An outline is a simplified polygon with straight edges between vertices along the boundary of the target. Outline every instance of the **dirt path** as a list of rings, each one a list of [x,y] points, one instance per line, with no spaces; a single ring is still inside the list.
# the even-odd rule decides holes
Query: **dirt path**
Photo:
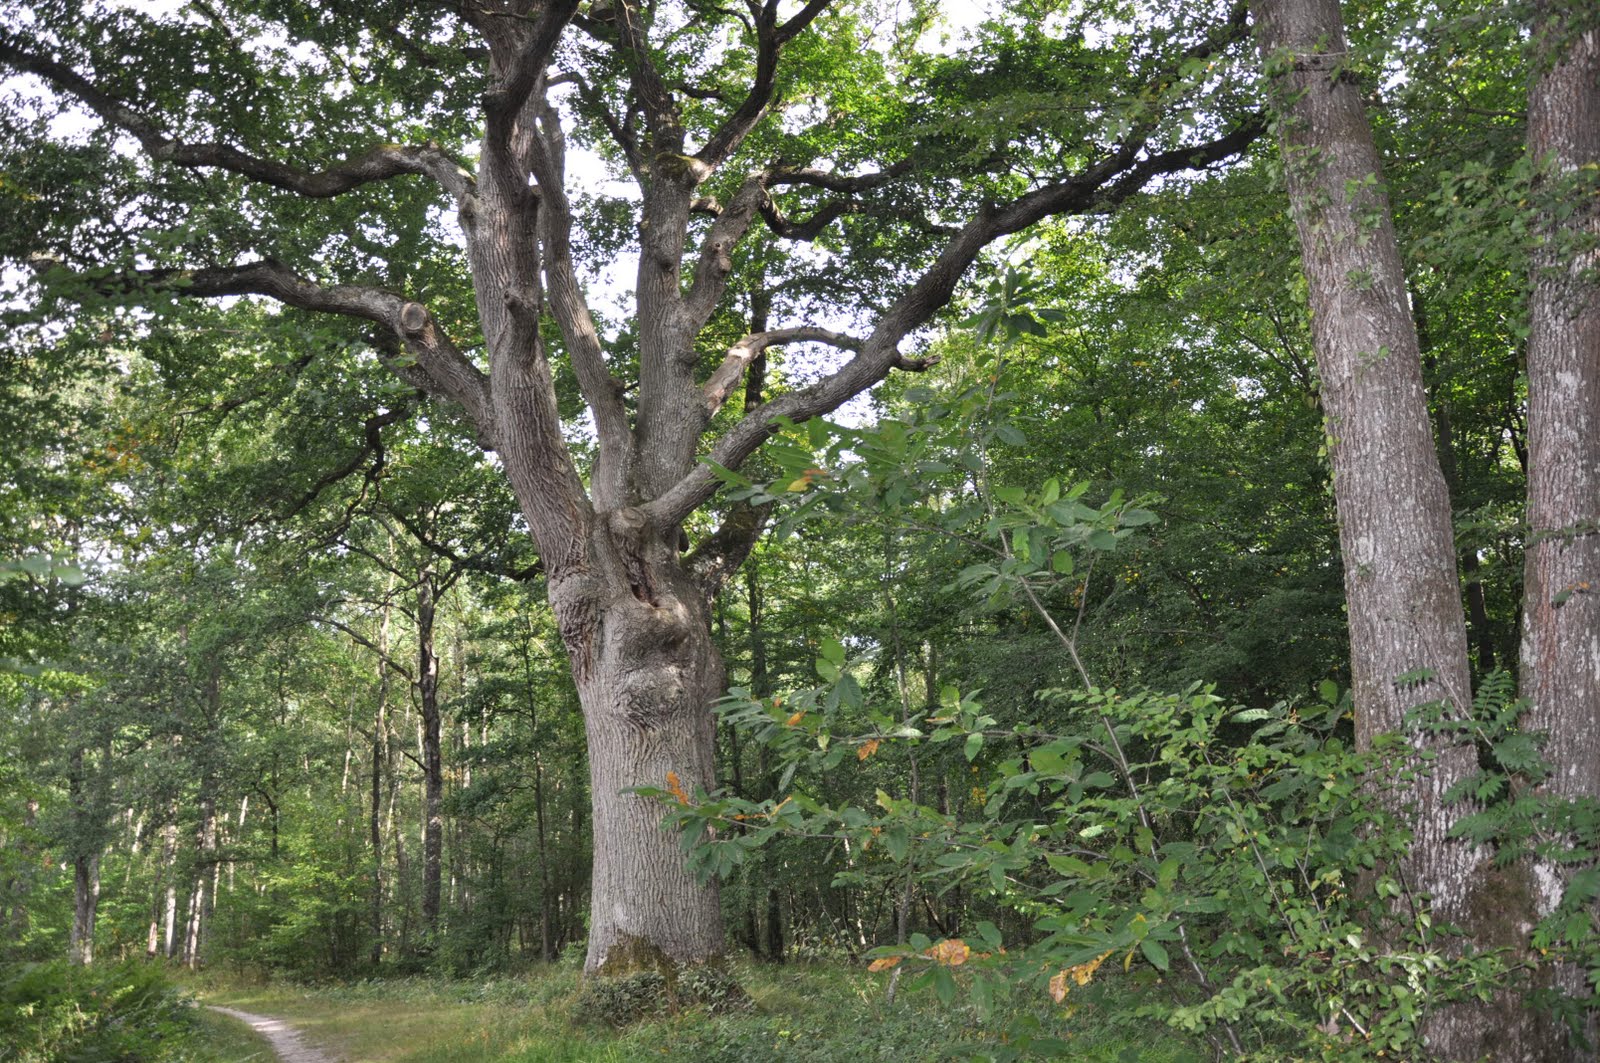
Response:
[[[208,1005],[210,1009],[246,1023],[269,1041],[282,1063],[337,1063],[335,1057],[307,1044],[289,1024],[282,1020],[249,1013],[230,1008]]]

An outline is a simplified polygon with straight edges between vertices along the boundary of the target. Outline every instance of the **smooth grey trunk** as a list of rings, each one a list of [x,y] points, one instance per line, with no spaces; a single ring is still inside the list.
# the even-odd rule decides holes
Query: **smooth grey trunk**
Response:
[[[160,831],[161,847],[151,903],[151,916],[147,936],[146,955],[149,960],[161,955],[171,956],[176,903],[175,867],[177,850],[178,830],[176,821],[177,807],[175,800],[169,806]],[[165,927],[163,935],[163,913],[165,917]]]
[[[1535,4],[1535,72],[1529,96],[1528,151],[1536,169],[1535,201],[1541,213],[1533,257],[1528,348],[1527,537],[1520,679],[1521,691],[1530,703],[1526,725],[1549,736],[1543,750],[1552,770],[1541,786],[1544,793],[1563,799],[1600,799],[1600,279],[1600,27],[1575,25],[1560,3]],[[1555,910],[1571,874],[1582,866],[1536,861],[1533,870],[1536,911],[1541,917]],[[1553,1058],[1566,1047],[1564,1032],[1550,1024],[1546,1042],[1530,1045],[1526,1058]],[[1554,972],[1557,986],[1569,994],[1588,995],[1582,969],[1568,964]],[[1592,1044],[1600,1031],[1591,1013],[1587,1033]]]
[[[1467,808],[1445,804],[1444,793],[1477,770],[1473,743],[1432,733],[1407,721],[1417,708],[1438,704],[1450,718],[1460,718],[1471,706],[1470,670],[1448,495],[1432,438],[1417,337],[1377,152],[1350,63],[1338,0],[1261,0],[1255,5],[1257,38],[1273,96],[1291,207],[1299,231],[1339,522],[1349,620],[1357,744],[1366,750],[1380,733],[1405,731],[1416,754],[1407,766],[1417,774],[1408,790],[1383,795],[1413,835],[1410,850],[1398,869],[1413,892],[1430,896],[1435,920],[1461,925],[1484,947],[1517,939],[1524,928],[1503,925],[1515,916],[1480,898],[1496,882],[1483,849],[1449,837],[1450,826]],[[1430,1053],[1446,1060],[1474,1060],[1491,1051],[1502,1026],[1492,1006],[1461,1005],[1433,1012],[1423,1026]]]
[[[174,957],[176,946],[177,902],[177,879],[174,866],[177,846],[178,827],[175,818],[164,827],[163,858],[167,871],[163,920],[163,938],[162,955],[169,959]]]

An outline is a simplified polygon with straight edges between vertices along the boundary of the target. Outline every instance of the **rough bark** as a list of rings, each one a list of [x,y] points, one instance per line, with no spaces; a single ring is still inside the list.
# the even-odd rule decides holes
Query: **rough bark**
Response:
[[[90,965],[94,958],[94,942],[100,894],[100,855],[96,853],[79,853],[74,858],[74,914],[69,941],[69,961],[76,965]]]
[[[69,757],[68,774],[68,794],[71,813],[72,831],[70,846],[74,888],[73,921],[69,932],[68,961],[76,965],[87,965],[93,963],[95,930],[100,892],[100,845],[96,802],[91,791],[92,782],[87,775],[86,752],[81,745],[75,745]]]
[[[708,704],[721,693],[722,667],[711,636],[706,602],[698,585],[686,577],[677,562],[675,528],[669,540],[625,515],[597,528],[590,552],[596,561],[582,577],[569,577],[551,589],[556,615],[570,653],[584,715],[590,759],[594,847],[590,937],[585,969],[598,973],[702,963],[720,958],[725,944],[716,883],[699,884],[687,870],[677,838],[659,828],[664,811],[657,802],[625,792],[634,787],[677,788],[688,796],[715,786],[712,758],[714,720]]]
[[[1474,745],[1418,727],[1407,719],[1418,708],[1438,704],[1450,718],[1459,718],[1472,704],[1468,651],[1447,491],[1432,438],[1417,337],[1376,148],[1349,60],[1338,0],[1262,0],[1257,5],[1257,38],[1273,93],[1287,184],[1309,287],[1313,337],[1333,473],[1348,609],[1357,743],[1367,749],[1381,732],[1405,732],[1416,755],[1409,759],[1415,782],[1382,795],[1412,832],[1411,849],[1398,870],[1413,891],[1430,897],[1435,919],[1462,926],[1482,946],[1511,943],[1526,929],[1514,923],[1516,905],[1488,896],[1496,882],[1484,850],[1449,837],[1450,826],[1465,809],[1445,804],[1444,793],[1477,770]],[[1489,1006],[1462,1005],[1433,1012],[1423,1029],[1431,1055],[1453,1060],[1477,1059],[1493,1050],[1506,1019]]]
[[[1600,35],[1592,13],[1583,27],[1579,9],[1547,1],[1537,5],[1533,33],[1538,45],[1529,101],[1528,149],[1537,169],[1535,200],[1540,208],[1539,241],[1533,254],[1527,368],[1528,521],[1520,681],[1529,703],[1527,726],[1548,736],[1544,754],[1552,767],[1542,791],[1559,799],[1600,799],[1600,279]],[[1534,866],[1535,902],[1540,917],[1555,910],[1573,867],[1537,860]],[[1556,984],[1567,993],[1587,995],[1582,970],[1569,965],[1556,971]],[[1549,1059],[1566,1048],[1564,1032],[1551,1028],[1548,1043],[1535,1047]],[[1597,1023],[1590,1015],[1588,1037],[1594,1043]]]

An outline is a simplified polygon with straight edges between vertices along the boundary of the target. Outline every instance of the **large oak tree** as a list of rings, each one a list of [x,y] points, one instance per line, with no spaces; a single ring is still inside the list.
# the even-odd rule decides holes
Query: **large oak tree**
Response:
[[[595,846],[588,970],[713,960],[725,941],[716,890],[691,878],[655,804],[626,791],[669,783],[688,792],[712,784],[712,701],[723,685],[707,604],[761,531],[759,510],[714,506],[719,468],[736,469],[785,426],[831,412],[896,371],[925,367],[910,349],[987,247],[1047,217],[1105,211],[1163,177],[1227,160],[1256,137],[1261,123],[1217,81],[1246,34],[1243,7],[1181,7],[1146,34],[1092,33],[1069,21],[994,26],[971,61],[918,50],[928,14],[849,0],[579,3],[574,0],[497,0],[432,4],[214,0],[158,18],[104,5],[63,0],[21,4],[0,22],[0,64],[12,71],[6,184],[19,189],[4,249],[15,263],[29,257],[51,297],[159,305],[175,298],[259,297],[357,323],[355,352],[462,412],[511,483],[536,546],[582,702],[590,750]],[[596,265],[628,246],[638,261],[619,336],[603,324],[591,291]],[[810,383],[768,387],[756,368],[784,344],[835,347],[842,356]],[[608,197],[596,176],[568,163],[574,143],[600,152],[632,191]],[[84,136],[57,119],[57,108],[97,120]]]

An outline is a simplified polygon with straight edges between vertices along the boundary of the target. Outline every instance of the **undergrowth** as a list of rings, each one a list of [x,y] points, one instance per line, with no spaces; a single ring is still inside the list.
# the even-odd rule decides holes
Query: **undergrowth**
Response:
[[[687,986],[675,1008],[661,1004],[663,998],[605,982],[586,986],[575,968],[559,964],[521,976],[462,981],[415,977],[314,985],[280,982],[249,984],[237,976],[211,974],[193,985],[204,999],[290,1020],[312,1040],[370,1063],[552,1063],[557,1061],[722,1063],[769,1060],[790,1063],[987,1059],[1001,1049],[1001,1038],[1029,1028],[1068,1042],[1075,1060],[1189,1061],[1205,1058],[1195,1046],[1163,1030],[1153,1037],[1104,1025],[1096,996],[1085,994],[1071,1011],[1040,999],[984,1021],[969,1006],[946,1006],[925,995],[905,996],[891,1006],[884,997],[887,977],[837,963],[778,966],[735,964],[730,975],[742,991],[735,995],[706,990],[704,999],[690,999],[705,987]]]

